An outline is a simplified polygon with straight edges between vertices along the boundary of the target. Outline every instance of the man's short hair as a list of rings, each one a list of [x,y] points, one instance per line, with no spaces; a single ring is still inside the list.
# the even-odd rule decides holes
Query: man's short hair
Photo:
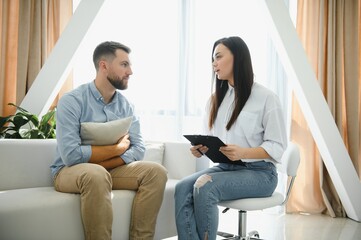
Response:
[[[131,49],[123,44],[122,44],[118,42],[111,41],[107,41],[99,44],[95,49],[93,55],[93,62],[96,69],[98,72],[99,65],[99,61],[104,57],[115,57],[116,50],[118,50],[119,49],[124,51],[129,54],[131,51]]]

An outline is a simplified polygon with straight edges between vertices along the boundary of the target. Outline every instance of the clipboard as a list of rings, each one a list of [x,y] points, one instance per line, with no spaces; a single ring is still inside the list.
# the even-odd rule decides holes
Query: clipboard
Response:
[[[220,146],[226,146],[226,144],[216,136],[204,135],[182,135],[187,139],[188,139],[193,146],[201,144],[208,147],[209,150],[204,154],[209,158],[209,159],[215,163],[227,163],[231,164],[244,165],[244,163],[240,160],[236,161],[232,161],[227,158],[224,154],[219,151]]]

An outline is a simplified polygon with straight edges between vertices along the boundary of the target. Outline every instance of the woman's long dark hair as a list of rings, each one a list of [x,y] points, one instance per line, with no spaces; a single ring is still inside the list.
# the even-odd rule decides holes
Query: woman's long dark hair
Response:
[[[212,63],[215,49],[217,45],[222,44],[230,50],[233,55],[234,60],[233,63],[234,86],[235,96],[235,105],[231,117],[228,122],[226,127],[227,131],[232,127],[241,111],[246,103],[250,95],[254,79],[253,69],[249,50],[245,42],[239,37],[229,37],[217,40],[214,44],[212,52]],[[213,71],[213,79],[215,79],[215,93],[213,93],[211,100],[211,106],[209,120],[208,124],[210,129],[212,128],[216,119],[219,107],[221,104],[228,89],[228,84],[224,83],[224,80],[219,80]]]

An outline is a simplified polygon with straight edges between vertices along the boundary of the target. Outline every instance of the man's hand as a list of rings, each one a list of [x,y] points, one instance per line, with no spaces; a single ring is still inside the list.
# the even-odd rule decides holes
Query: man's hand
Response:
[[[117,150],[118,148],[119,154],[117,155],[121,155],[129,149],[130,145],[129,134],[126,134],[126,135],[119,139],[118,143],[116,144],[117,146]]]
[[[119,139],[118,143],[114,145],[117,153],[115,157],[108,159],[104,160],[99,163],[98,164],[109,170],[114,168],[126,164],[120,156],[128,150],[130,146],[129,134],[127,134],[120,139]]]
[[[89,162],[98,164],[105,161],[109,161],[111,159],[113,160],[117,158],[121,159],[119,156],[123,154],[129,149],[130,145],[129,134],[126,134],[125,136],[120,139],[119,139],[118,143],[114,144],[115,145],[97,146],[92,146],[92,154],[90,159]],[[122,159],[123,165],[124,163]]]

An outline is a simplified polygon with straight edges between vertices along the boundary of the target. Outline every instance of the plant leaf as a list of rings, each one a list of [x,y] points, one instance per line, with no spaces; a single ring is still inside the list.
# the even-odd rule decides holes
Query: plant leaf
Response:
[[[13,106],[16,108],[18,109],[16,110],[20,110],[18,111],[25,113],[30,113],[28,111],[23,108],[21,108],[21,107],[16,105],[13,103],[8,103],[8,105]]]
[[[12,121],[11,121],[13,124],[15,129],[18,130],[24,125],[28,123],[29,122],[29,118],[28,117],[21,114],[18,115],[18,114],[14,116]]]
[[[45,137],[43,133],[36,128],[33,128],[27,131],[26,132],[23,136],[25,137],[23,138],[34,139],[45,139]]]
[[[15,115],[10,115],[6,117],[1,117],[0,115],[0,128],[4,127],[6,123],[7,124],[9,122],[9,118],[10,119]]]
[[[14,133],[9,134],[11,133],[6,133],[4,136],[4,138],[15,139],[20,139],[24,138],[18,133],[20,132],[12,132]]]
[[[55,117],[55,110],[54,110],[47,112],[41,119],[41,125],[48,123]]]
[[[56,134],[55,130],[56,126],[56,108],[49,111],[42,117],[40,121],[38,116],[30,113],[26,110],[12,103],[7,104],[17,108],[17,111],[15,115],[10,115],[6,117],[0,117],[0,137],[9,138],[15,138],[19,139],[24,138],[35,138],[39,139],[50,138],[56,138]],[[26,124],[30,125],[26,128],[27,127],[22,128]]]
[[[55,125],[55,111],[57,110],[52,110],[48,112],[41,118],[41,120],[39,126],[39,128],[46,136],[54,129]]]

